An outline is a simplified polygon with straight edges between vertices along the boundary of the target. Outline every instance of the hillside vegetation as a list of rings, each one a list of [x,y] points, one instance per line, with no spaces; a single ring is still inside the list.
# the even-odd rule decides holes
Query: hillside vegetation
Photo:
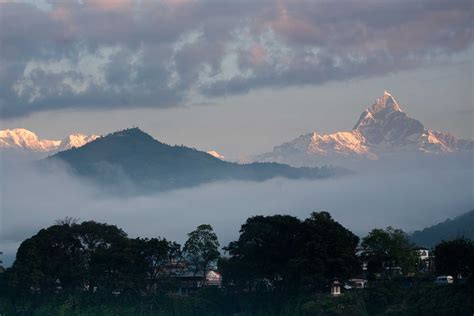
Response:
[[[448,219],[444,222],[432,226],[419,231],[414,232],[411,236],[412,241],[417,245],[430,248],[434,246],[443,240],[450,240],[461,237],[472,239],[474,239],[474,210],[456,217],[453,219]]]

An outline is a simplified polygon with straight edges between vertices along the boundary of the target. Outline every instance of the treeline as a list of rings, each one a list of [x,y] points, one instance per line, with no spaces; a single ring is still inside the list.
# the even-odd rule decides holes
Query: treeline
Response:
[[[474,311],[474,243],[466,238],[440,243],[434,250],[435,258],[430,267],[420,261],[412,243],[403,231],[391,228],[373,230],[362,240],[333,219],[328,212],[318,212],[303,220],[287,215],[257,216],[249,218],[241,227],[239,238],[221,249],[216,235],[210,225],[201,225],[191,233],[183,246],[163,238],[131,238],[116,226],[90,221],[79,223],[69,218],[58,222],[24,241],[19,248],[14,264],[0,275],[0,313],[8,315],[235,315],[352,315],[443,313],[463,314]],[[369,279],[369,288],[360,290],[349,289],[337,298],[329,296],[329,287],[335,279],[344,284],[355,276]],[[200,279],[191,295],[177,295],[183,281],[178,277],[186,271],[192,280]],[[433,284],[434,277],[441,274],[454,276],[456,280],[452,286],[437,286]],[[213,269],[223,277],[221,287],[207,285],[206,274]]]
[[[209,225],[202,225],[189,234],[189,238],[183,248],[177,243],[161,238],[129,238],[125,232],[116,226],[88,221],[79,224],[69,218],[46,229],[42,229],[34,236],[24,241],[18,249],[16,259],[11,268],[5,272],[5,283],[11,295],[20,296],[29,294],[46,295],[62,293],[81,293],[90,292],[103,297],[112,296],[118,293],[122,296],[148,296],[166,293],[173,288],[168,267],[174,263],[188,262],[192,264],[192,271],[196,274],[209,268],[209,264],[219,257],[217,237]]]

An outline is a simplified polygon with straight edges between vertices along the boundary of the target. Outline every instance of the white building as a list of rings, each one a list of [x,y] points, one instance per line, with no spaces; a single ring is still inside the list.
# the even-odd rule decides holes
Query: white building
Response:
[[[330,291],[332,296],[337,296],[341,295],[341,284],[340,282],[336,280],[331,285]]]
[[[349,279],[349,283],[351,287],[352,288],[359,289],[366,288],[368,284],[368,280],[367,279],[357,278],[352,278],[354,279]]]
[[[417,255],[419,260],[424,261],[428,260],[430,256],[429,249],[420,247],[422,248],[419,248],[415,249],[415,251]]]

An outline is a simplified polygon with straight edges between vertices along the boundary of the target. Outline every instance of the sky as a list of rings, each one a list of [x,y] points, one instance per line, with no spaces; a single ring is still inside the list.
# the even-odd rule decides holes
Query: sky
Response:
[[[432,129],[449,132],[461,138],[474,138],[473,45],[473,2],[468,0],[445,0],[387,1],[360,0],[274,1],[171,0],[157,1],[108,0],[0,2],[0,128],[24,127],[34,131],[41,137],[59,139],[76,132],[102,134],[136,125],[159,140],[173,144],[183,144],[205,150],[217,150],[231,160],[271,150],[276,145],[312,131],[324,133],[351,129],[364,109],[386,90],[390,91],[407,113]]]

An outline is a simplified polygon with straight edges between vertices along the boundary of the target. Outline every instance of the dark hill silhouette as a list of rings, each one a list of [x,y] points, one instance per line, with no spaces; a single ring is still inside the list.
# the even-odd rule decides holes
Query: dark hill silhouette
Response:
[[[314,179],[325,178],[348,172],[342,169],[325,167],[317,168],[294,168],[287,165],[275,163],[262,163],[240,164],[224,161],[204,152],[183,146],[171,146],[158,141],[138,128],[132,128],[112,133],[80,147],[60,152],[48,158],[48,161],[59,159],[71,167],[76,173],[93,179],[102,184],[114,186],[128,181],[146,190],[166,190],[185,187],[189,187],[209,182],[221,180],[235,180],[262,181],[277,177],[292,179]]]
[[[437,224],[419,231],[415,231],[411,236],[412,241],[416,244],[425,247],[432,247],[444,240],[448,241],[460,237],[465,237],[474,240],[474,210],[463,214],[452,219],[449,219],[444,222]]]

